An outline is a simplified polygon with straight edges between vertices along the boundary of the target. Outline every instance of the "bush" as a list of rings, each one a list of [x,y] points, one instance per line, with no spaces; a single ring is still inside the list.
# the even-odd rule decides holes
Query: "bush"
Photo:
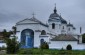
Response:
[[[68,50],[72,50],[72,49],[71,45],[69,45],[65,48]]]
[[[49,45],[45,42],[43,42],[40,47],[42,49],[49,49]]]
[[[6,50],[8,54],[14,54],[18,52],[19,51],[19,47],[20,45],[16,40],[16,38],[11,39],[7,38],[5,40],[7,45],[7,49]]]

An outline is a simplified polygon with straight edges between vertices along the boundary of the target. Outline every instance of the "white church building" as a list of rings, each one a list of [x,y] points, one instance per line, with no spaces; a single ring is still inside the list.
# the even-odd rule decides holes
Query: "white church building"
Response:
[[[15,25],[17,29],[16,35],[18,39],[16,40],[23,44],[20,46],[23,48],[39,48],[42,42],[44,42],[48,43],[50,49],[63,49],[61,48],[66,49],[67,46],[70,45],[71,45],[72,49],[75,50],[84,50],[85,48],[85,44],[82,43],[82,36],[79,34],[77,34],[75,33],[76,29],[73,24],[72,25],[69,21],[69,23],[64,19],[61,17],[62,16],[58,14],[57,11],[56,7],[55,7],[52,14],[50,14],[49,18],[48,16],[49,20],[48,18],[48,23],[45,24],[37,19],[37,18],[33,16],[32,18],[27,18],[16,23],[16,25]]]
[[[67,49],[65,48],[69,45],[71,45],[72,49],[75,50],[84,50],[85,48],[85,46],[82,42],[82,36],[79,34],[77,34],[75,33],[76,29],[73,24],[69,23],[71,22],[67,23],[67,21],[61,17],[62,16],[58,14],[55,6],[53,13],[51,14],[50,15],[48,21],[48,22],[49,23],[45,24],[40,21],[35,17],[34,16],[31,18],[27,18],[18,22],[17,22],[15,26],[16,26],[17,30],[16,36],[18,37],[18,41],[21,43],[23,43],[21,47],[24,48],[39,48],[42,42],[47,42],[49,46],[50,49],[62,49],[60,48]]]

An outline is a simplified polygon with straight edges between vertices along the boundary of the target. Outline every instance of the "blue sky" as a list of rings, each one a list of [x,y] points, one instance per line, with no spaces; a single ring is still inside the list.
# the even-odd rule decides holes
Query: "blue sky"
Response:
[[[53,13],[54,5],[56,2],[56,7],[59,15],[61,12],[61,16],[66,20],[69,22],[69,19],[71,23],[75,25],[74,26],[77,28],[77,32],[79,32],[80,25],[82,28],[84,33],[85,31],[84,27],[85,29],[85,0],[0,0],[0,30],[7,29],[7,30],[11,30],[11,27],[15,25],[16,23],[17,22],[26,18],[31,18],[34,11],[35,15],[35,17],[45,23],[46,23],[49,18],[50,14]]]

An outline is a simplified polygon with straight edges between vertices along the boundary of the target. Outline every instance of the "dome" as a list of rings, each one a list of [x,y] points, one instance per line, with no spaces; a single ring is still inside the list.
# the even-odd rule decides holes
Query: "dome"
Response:
[[[57,22],[55,21],[60,22],[64,24],[67,24],[67,21],[65,20],[57,13],[56,7],[55,5],[54,11],[55,12],[51,14],[48,20],[49,21],[54,21]]]
[[[61,23],[66,24],[67,24],[67,21],[63,20],[61,20]]]
[[[67,23],[66,19],[65,21],[60,15],[61,23],[66,24],[67,24]]]
[[[69,26],[73,27],[73,24],[68,23],[70,24],[66,25]]]
[[[51,14],[49,18],[53,18],[58,17],[60,16],[57,14],[56,6],[55,5],[54,11],[55,12]]]
[[[52,13],[49,18],[59,17],[60,16],[56,13]]]

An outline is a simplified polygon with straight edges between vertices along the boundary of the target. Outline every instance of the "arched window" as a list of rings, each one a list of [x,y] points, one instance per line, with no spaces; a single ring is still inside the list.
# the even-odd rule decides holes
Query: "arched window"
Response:
[[[68,30],[70,31],[70,27]]]
[[[41,35],[46,35],[46,31],[44,30],[42,30]]]
[[[52,23],[52,29],[55,29],[55,23]]]
[[[68,50],[72,50],[72,46],[70,45],[71,44],[67,45],[66,49]]]
[[[44,43],[44,39],[42,39],[40,41],[42,45]]]

